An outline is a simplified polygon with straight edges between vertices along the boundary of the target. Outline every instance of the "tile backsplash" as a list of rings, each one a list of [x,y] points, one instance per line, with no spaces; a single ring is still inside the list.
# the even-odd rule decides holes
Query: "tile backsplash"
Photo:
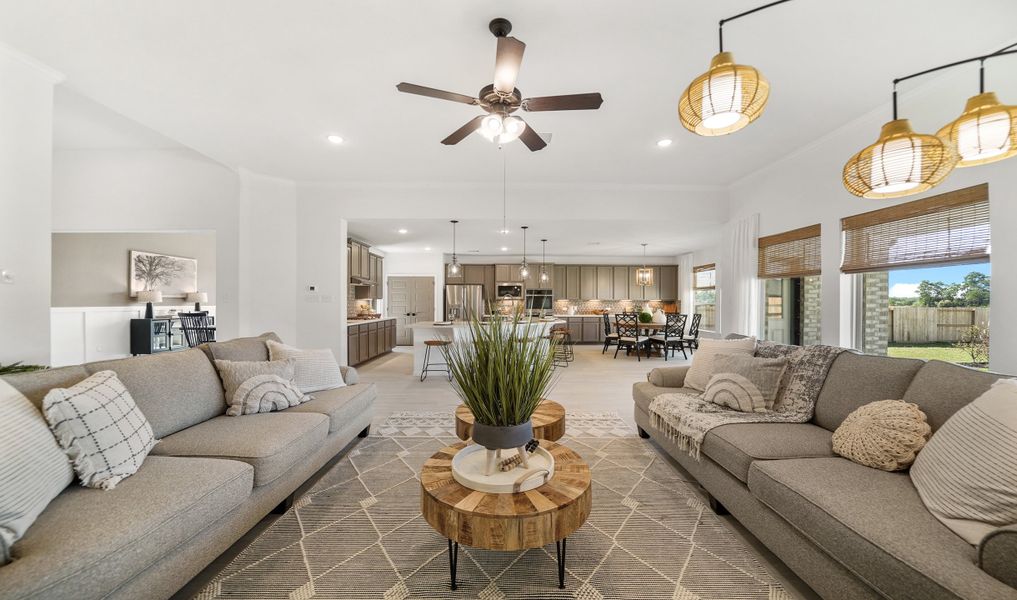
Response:
[[[664,303],[659,301],[644,301],[622,300],[617,301],[599,300],[590,300],[578,301],[563,299],[559,299],[554,302],[554,310],[555,314],[565,314],[571,306],[576,306],[576,314],[587,314],[596,313],[605,310],[609,313],[630,312],[648,304],[652,310],[663,308]]]

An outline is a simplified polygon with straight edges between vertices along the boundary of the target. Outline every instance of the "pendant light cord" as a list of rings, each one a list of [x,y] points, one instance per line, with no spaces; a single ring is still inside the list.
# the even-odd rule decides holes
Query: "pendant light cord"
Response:
[[[897,78],[892,81],[893,87],[892,97],[893,115],[894,120],[898,119],[897,85],[902,82],[907,80],[961,65],[971,63],[976,61],[980,63],[979,74],[979,89],[980,93],[984,93],[984,64],[986,60],[1002,56],[1017,54],[1017,42],[994,52],[987,54],[953,62],[928,69]]]
[[[507,222],[507,159],[505,154],[503,152],[503,223],[502,234],[508,233]]]
[[[729,22],[766,9],[784,3],[791,1],[789,0],[778,0],[769,3],[727,18],[721,19],[718,25],[719,44],[720,52],[724,52],[723,35],[723,27],[725,23]]]

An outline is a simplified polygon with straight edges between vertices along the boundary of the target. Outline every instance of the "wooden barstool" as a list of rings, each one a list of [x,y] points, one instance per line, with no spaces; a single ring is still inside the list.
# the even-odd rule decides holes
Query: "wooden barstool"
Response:
[[[425,381],[428,372],[432,371],[439,372],[444,371],[451,382],[452,374],[449,367],[446,363],[439,368],[431,369],[432,363],[429,362],[430,354],[432,347],[439,348],[451,345],[451,340],[436,339],[425,341],[425,355],[421,372],[420,381]],[[434,366],[439,366],[441,363],[434,363]]]

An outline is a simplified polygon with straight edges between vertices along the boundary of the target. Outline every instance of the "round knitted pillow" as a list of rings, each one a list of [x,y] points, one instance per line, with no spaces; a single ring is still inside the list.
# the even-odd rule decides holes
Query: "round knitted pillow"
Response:
[[[833,450],[837,454],[863,465],[887,471],[905,470],[913,463],[919,450],[923,448],[931,433],[931,429],[926,420],[926,416],[915,404],[897,400],[882,400],[863,405],[848,415],[832,436]]]

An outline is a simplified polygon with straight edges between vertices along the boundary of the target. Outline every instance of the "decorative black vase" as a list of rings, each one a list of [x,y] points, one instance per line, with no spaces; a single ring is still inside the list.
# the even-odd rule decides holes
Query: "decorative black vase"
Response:
[[[528,420],[524,423],[513,426],[490,426],[477,422],[473,423],[471,438],[479,445],[491,450],[499,450],[517,448],[525,446],[533,437],[532,421]]]

